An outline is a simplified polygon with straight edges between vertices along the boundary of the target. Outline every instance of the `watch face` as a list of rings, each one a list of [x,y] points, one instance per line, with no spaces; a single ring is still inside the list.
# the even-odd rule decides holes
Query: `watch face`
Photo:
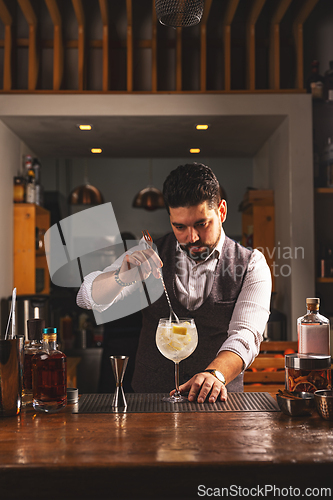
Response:
[[[219,371],[218,370],[214,370],[214,373],[217,379],[224,384],[225,384],[225,378],[223,374]]]

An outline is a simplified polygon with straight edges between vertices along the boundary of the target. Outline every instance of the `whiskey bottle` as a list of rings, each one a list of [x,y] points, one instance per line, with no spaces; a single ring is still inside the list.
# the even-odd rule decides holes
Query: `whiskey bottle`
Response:
[[[307,298],[306,301],[307,313],[305,316],[298,318],[297,322],[298,340],[298,353],[303,354],[330,355],[330,323],[327,318],[319,314],[319,310],[320,298]]]
[[[66,406],[67,402],[67,380],[66,355],[59,351],[58,352],[56,343],[57,339],[57,328],[43,328],[43,348],[32,357],[33,375],[32,381],[33,383],[33,407],[44,412],[54,412]]]
[[[321,166],[322,170],[326,173],[326,180],[325,185],[328,187],[333,187],[333,144],[331,138],[332,137],[328,137],[326,141],[326,144],[322,152],[321,161]]]
[[[42,342],[42,332],[46,322],[42,319],[35,318],[27,321],[28,337],[25,341],[24,350],[23,377],[22,398],[22,405],[27,406],[32,404],[33,397],[32,382],[32,359],[35,354],[43,347]]]
[[[34,158],[33,163],[33,169],[35,176],[35,203],[38,205],[43,206],[44,202],[44,192],[43,187],[41,183],[41,166],[39,160],[36,158]]]
[[[329,70],[326,71],[324,77],[324,81],[325,89],[326,99],[328,102],[333,103],[333,61],[329,61]]]
[[[319,73],[319,61],[314,60],[311,65],[311,73],[306,82],[306,86],[307,92],[312,94],[312,98],[315,100],[320,100],[324,98],[324,79]]]
[[[31,168],[28,172],[28,176],[26,190],[26,203],[35,203],[36,199],[35,180],[35,176],[34,172]]]

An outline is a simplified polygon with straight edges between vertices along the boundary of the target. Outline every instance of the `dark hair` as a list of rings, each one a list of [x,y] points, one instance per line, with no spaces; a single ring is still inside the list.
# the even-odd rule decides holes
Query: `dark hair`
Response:
[[[176,169],[170,172],[163,185],[163,194],[166,208],[169,213],[169,207],[173,208],[195,206],[207,201],[209,209],[213,209],[217,210],[220,200],[219,182],[213,172],[209,167],[199,163],[179,165]]]

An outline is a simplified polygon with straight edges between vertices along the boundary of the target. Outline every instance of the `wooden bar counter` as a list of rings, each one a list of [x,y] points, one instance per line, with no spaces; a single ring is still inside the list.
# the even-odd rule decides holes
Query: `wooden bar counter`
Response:
[[[323,492],[317,494],[317,488],[330,487],[333,496],[333,422],[323,421],[315,411],[311,417],[288,417],[279,412],[167,413],[71,414],[73,406],[69,405],[65,410],[55,414],[42,414],[31,409],[23,410],[19,416],[0,419],[0,498],[4,500],[37,498],[54,499],[190,499],[227,496],[227,487],[230,498],[253,497],[278,498],[277,490],[268,494],[266,488],[280,488],[280,497],[302,496],[306,488],[315,488],[314,498],[325,498]],[[285,494],[291,487],[300,489],[293,491],[300,494]]]

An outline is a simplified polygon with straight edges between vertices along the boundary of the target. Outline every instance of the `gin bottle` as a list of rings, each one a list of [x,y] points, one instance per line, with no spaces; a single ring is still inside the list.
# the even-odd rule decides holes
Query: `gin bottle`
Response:
[[[305,316],[298,318],[297,322],[298,340],[298,353],[305,354],[330,355],[330,323],[327,318],[319,314],[319,310],[320,298],[307,298],[306,301],[307,313]]]
[[[67,402],[67,366],[65,354],[57,350],[57,328],[43,328],[43,347],[39,352],[35,354],[32,360],[33,372],[33,407],[44,412],[54,412],[66,406]]]

